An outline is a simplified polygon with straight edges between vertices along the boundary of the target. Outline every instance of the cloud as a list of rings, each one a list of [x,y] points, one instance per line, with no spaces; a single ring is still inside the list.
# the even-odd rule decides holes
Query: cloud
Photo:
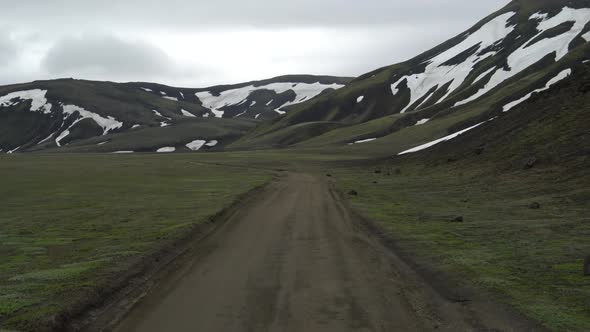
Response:
[[[350,76],[359,75],[382,66],[406,60],[467,29],[479,20],[505,4],[509,0],[488,0],[484,1],[462,0],[435,1],[429,0],[296,0],[292,1],[260,0],[171,0],[165,1],[117,0],[88,1],[72,0],[20,1],[10,4],[10,14],[3,17],[3,25],[11,27],[4,36],[0,31],[0,84],[63,77],[119,81],[153,81],[172,85],[197,86],[244,81],[291,73],[324,74]],[[83,33],[73,37],[73,31]],[[13,58],[18,58],[12,63],[7,63]]]
[[[0,32],[0,66],[5,66],[15,61],[18,56],[19,52],[18,45],[8,34],[4,32]]]
[[[84,35],[79,37],[60,39],[48,52],[41,62],[41,67],[50,74],[54,76],[71,76],[89,78],[106,78],[110,77],[114,80],[129,78],[140,79],[145,79],[169,76],[174,70],[174,66],[170,57],[161,49],[144,42],[124,40],[110,35]]]
[[[505,0],[488,0],[484,1],[462,0],[435,1],[429,0],[364,0],[305,0],[287,1],[265,0],[218,0],[214,1],[192,0],[147,1],[143,0],[104,0],[100,1],[54,0],[37,2],[23,1],[11,5],[12,17],[35,19],[51,25],[57,24],[83,27],[100,24],[122,26],[168,29],[185,29],[190,27],[213,28],[241,25],[260,27],[276,26],[317,27],[387,24],[393,23],[446,22],[455,20],[466,21],[471,17],[489,13],[491,9],[496,9],[509,2]]]

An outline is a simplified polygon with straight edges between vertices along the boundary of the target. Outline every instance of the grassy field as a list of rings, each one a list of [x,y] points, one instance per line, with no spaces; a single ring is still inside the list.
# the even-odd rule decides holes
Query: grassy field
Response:
[[[77,300],[79,295],[101,286],[110,274],[126,270],[129,263],[186,234],[197,225],[208,221],[209,217],[231,204],[240,195],[269,181],[273,175],[269,172],[253,169],[200,164],[198,155],[159,156],[149,155],[117,156],[107,155],[61,155],[57,156],[20,156],[0,158],[0,171],[2,175],[0,223],[0,328],[33,329]]]
[[[529,316],[538,320],[553,330],[590,331],[590,277],[583,277],[583,258],[590,253],[590,205],[590,176],[567,175],[567,171],[554,169],[519,171],[490,176],[483,167],[469,169],[452,166],[433,168],[412,165],[398,166],[391,164],[375,174],[375,168],[341,169],[333,171],[337,184],[342,191],[356,190],[359,194],[349,196],[354,206],[381,226],[396,240],[399,246],[438,271],[445,271],[459,282],[491,290],[500,300],[513,305]],[[464,222],[450,222],[458,216],[463,216]],[[541,205],[539,209],[530,208],[535,201]]]

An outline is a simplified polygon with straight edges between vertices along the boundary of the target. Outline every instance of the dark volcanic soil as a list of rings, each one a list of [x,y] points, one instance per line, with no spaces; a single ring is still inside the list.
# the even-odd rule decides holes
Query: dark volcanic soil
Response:
[[[197,251],[183,268],[169,276],[139,303],[119,325],[116,331],[225,331],[412,331],[437,330],[442,331],[535,330],[533,324],[486,301],[472,299],[468,302],[449,299],[442,296],[397,256],[383,246],[379,240],[368,233],[324,180],[310,175],[291,174],[266,188],[256,199],[251,199],[212,235],[199,244]]]

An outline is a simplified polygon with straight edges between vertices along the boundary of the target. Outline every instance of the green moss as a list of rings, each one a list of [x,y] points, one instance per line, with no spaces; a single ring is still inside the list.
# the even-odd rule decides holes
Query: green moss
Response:
[[[129,263],[184,235],[196,225],[209,221],[209,217],[233,202],[237,196],[270,180],[272,175],[268,171],[202,164],[198,155],[154,156],[65,155],[26,156],[0,157],[0,173],[3,177],[0,195],[4,199],[0,214],[0,326],[28,330],[75,301],[80,294],[100,287],[112,271],[125,271]]]
[[[590,209],[584,200],[574,199],[590,194],[590,177],[586,174],[568,180],[565,174],[546,170],[488,175],[489,170],[481,165],[470,164],[471,168],[448,166],[434,168],[401,163],[389,166],[380,174],[375,174],[372,169],[342,169],[333,171],[338,186],[344,193],[354,188],[360,195],[350,199],[355,207],[380,224],[401,247],[416,255],[419,260],[428,262],[435,269],[447,272],[453,279],[492,291],[500,301],[509,303],[553,330],[584,331],[590,329],[590,279],[582,275],[583,258],[590,250],[590,243],[586,240],[590,234],[590,225],[586,222]],[[532,200],[543,202],[542,209],[532,210],[527,206]],[[450,216],[463,215],[464,223],[450,223]],[[401,169],[401,174],[395,175],[396,168]],[[553,181],[546,180],[550,173]]]

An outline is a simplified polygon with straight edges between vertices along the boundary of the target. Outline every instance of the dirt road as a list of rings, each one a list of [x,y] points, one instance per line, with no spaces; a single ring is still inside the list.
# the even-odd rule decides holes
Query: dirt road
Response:
[[[199,244],[199,253],[181,270],[168,277],[157,289],[146,296],[118,326],[117,331],[203,331],[207,332],[222,331],[420,331],[436,329],[440,331],[531,330],[529,323],[499,309],[484,301],[453,301],[441,296],[428,283],[377,240],[362,229],[324,179],[302,174],[290,174],[266,188],[258,197],[253,197],[211,236]]]

